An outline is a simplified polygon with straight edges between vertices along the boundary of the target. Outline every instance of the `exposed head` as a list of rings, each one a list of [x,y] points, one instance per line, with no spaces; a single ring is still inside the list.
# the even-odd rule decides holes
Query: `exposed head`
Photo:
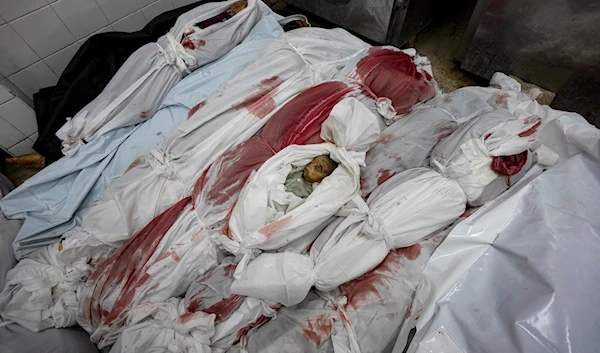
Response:
[[[303,176],[305,180],[311,183],[320,183],[324,178],[328,176],[334,171],[338,164],[334,161],[327,155],[321,155],[314,158],[310,163],[306,165],[303,172]]]

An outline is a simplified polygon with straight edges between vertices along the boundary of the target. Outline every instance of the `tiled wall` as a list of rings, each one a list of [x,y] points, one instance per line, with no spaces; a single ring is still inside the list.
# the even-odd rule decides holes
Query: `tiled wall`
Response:
[[[123,31],[130,32],[139,30],[156,16],[166,11],[192,3],[198,0],[0,0],[0,78],[2,86],[0,86],[0,146],[13,155],[31,152],[32,139],[36,138],[37,127],[31,104],[32,97],[39,89],[54,85],[72,57],[89,36],[96,33],[111,31]],[[20,91],[25,95],[19,98]]]

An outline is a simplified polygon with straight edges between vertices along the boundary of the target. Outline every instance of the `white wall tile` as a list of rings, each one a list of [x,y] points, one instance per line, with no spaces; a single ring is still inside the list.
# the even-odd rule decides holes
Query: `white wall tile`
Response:
[[[46,65],[44,61],[39,61],[39,62],[7,78],[12,82],[31,99],[33,98],[33,94],[43,88],[55,85],[58,80],[58,76]]]
[[[8,152],[15,156],[19,156],[35,152],[32,147],[33,146],[33,142],[29,139],[28,140],[27,138],[22,141],[18,143],[14,146],[8,149]]]
[[[140,7],[144,7],[156,1],[157,0],[137,0],[137,1],[140,6]]]
[[[143,8],[142,10],[148,22],[155,18],[157,16],[167,11],[174,9],[174,6],[171,0],[158,0],[150,5]]]
[[[136,0],[96,0],[98,4],[107,18],[111,23],[116,21],[136,11],[140,8]]]
[[[6,121],[16,128],[25,135],[29,136],[38,131],[36,118],[34,110],[19,99],[15,98],[1,105],[0,106],[0,116]]]
[[[146,19],[143,14],[141,10],[140,10],[112,24],[113,28],[117,31],[128,32],[134,32],[139,30],[143,28],[147,23]]]
[[[0,26],[0,72],[5,76],[10,75],[32,64],[40,59],[40,58],[18,34],[7,24]]]
[[[0,117],[0,146],[6,149],[8,149],[27,137],[24,135],[14,127],[3,119]]]
[[[92,36],[96,34],[115,31],[114,30],[111,25],[109,25],[99,30],[84,38],[78,41],[82,45]]]
[[[11,92],[9,88],[5,87],[4,85],[0,85],[0,104],[2,104],[8,101],[14,97],[13,93]]]
[[[56,53],[49,56],[44,59],[46,63],[59,78],[60,76],[72,58],[77,52],[81,45],[76,41],[75,43],[61,50]]]
[[[51,5],[58,15],[77,39],[81,39],[108,25],[109,23],[96,2],[92,0],[59,0]]]
[[[46,0],[0,0],[0,15],[7,21],[11,21],[28,13],[38,9],[47,5]]]
[[[177,8],[194,3],[195,2],[200,1],[198,0],[172,0],[173,4],[174,4],[175,8]]]
[[[20,18],[10,23],[11,27],[23,38],[40,57],[45,57],[73,43],[75,39],[71,33],[49,5],[45,7]]]
[[[34,107],[33,100],[22,92],[16,85],[9,80],[7,79],[3,79],[0,83],[1,85],[5,87],[12,92],[13,95],[20,99],[24,102],[29,106],[33,108]]]
[[[35,133],[28,137],[28,138],[34,142],[38,139],[39,134],[40,133],[36,132]]]
[[[0,15],[0,24],[2,24],[6,22]]]

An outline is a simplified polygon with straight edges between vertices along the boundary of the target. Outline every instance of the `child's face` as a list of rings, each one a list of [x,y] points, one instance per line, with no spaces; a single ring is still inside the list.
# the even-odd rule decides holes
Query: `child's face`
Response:
[[[320,183],[323,179],[331,174],[335,168],[334,162],[327,156],[323,155],[314,158],[310,163],[305,166],[303,174],[305,180],[312,183]]]

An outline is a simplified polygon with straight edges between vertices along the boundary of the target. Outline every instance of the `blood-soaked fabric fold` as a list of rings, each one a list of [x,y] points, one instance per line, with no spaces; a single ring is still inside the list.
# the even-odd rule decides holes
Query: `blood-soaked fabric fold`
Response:
[[[170,228],[186,205],[191,202],[191,198],[187,197],[174,205],[153,220],[137,234],[128,241],[113,255],[100,264],[92,273],[89,278],[86,286],[90,291],[90,295],[80,302],[80,313],[84,321],[79,324],[85,327],[90,325],[97,326],[101,323],[124,322],[127,313],[136,298],[136,293],[140,287],[144,285],[151,276],[145,271],[149,266],[149,262],[162,237]],[[110,310],[101,304],[106,304],[102,299],[117,289],[120,293]]]
[[[528,152],[525,151],[515,155],[505,156],[498,156],[493,158],[491,167],[494,171],[500,175],[509,176],[515,175],[520,172],[525,165],[527,161],[528,156]]]
[[[181,201],[162,213],[132,238],[117,252],[99,266],[90,277],[85,286],[80,303],[80,316],[83,321],[79,323],[90,332],[100,325],[116,327],[123,326],[128,313],[137,302],[152,285],[150,275],[147,270],[159,259],[155,253],[166,251],[156,248],[168,230],[181,217],[186,217],[185,207],[192,202],[198,219],[197,231],[202,232],[202,223],[217,225],[221,234],[228,236],[227,222],[232,208],[248,177],[267,160],[289,144],[321,143],[320,135],[321,123],[326,120],[334,105],[348,94],[360,94],[360,90],[353,86],[340,82],[327,82],[313,87],[298,95],[276,112],[259,134],[225,152],[197,179],[192,196]]]
[[[414,63],[414,58],[404,52],[384,47],[373,47],[368,50],[368,55],[364,57],[357,63],[353,77],[359,79],[361,83],[365,85],[378,97],[385,97],[390,99],[397,114],[404,114],[408,112],[418,103],[423,102],[431,98],[435,95],[435,86],[431,83],[432,77],[424,71],[420,72]]]

